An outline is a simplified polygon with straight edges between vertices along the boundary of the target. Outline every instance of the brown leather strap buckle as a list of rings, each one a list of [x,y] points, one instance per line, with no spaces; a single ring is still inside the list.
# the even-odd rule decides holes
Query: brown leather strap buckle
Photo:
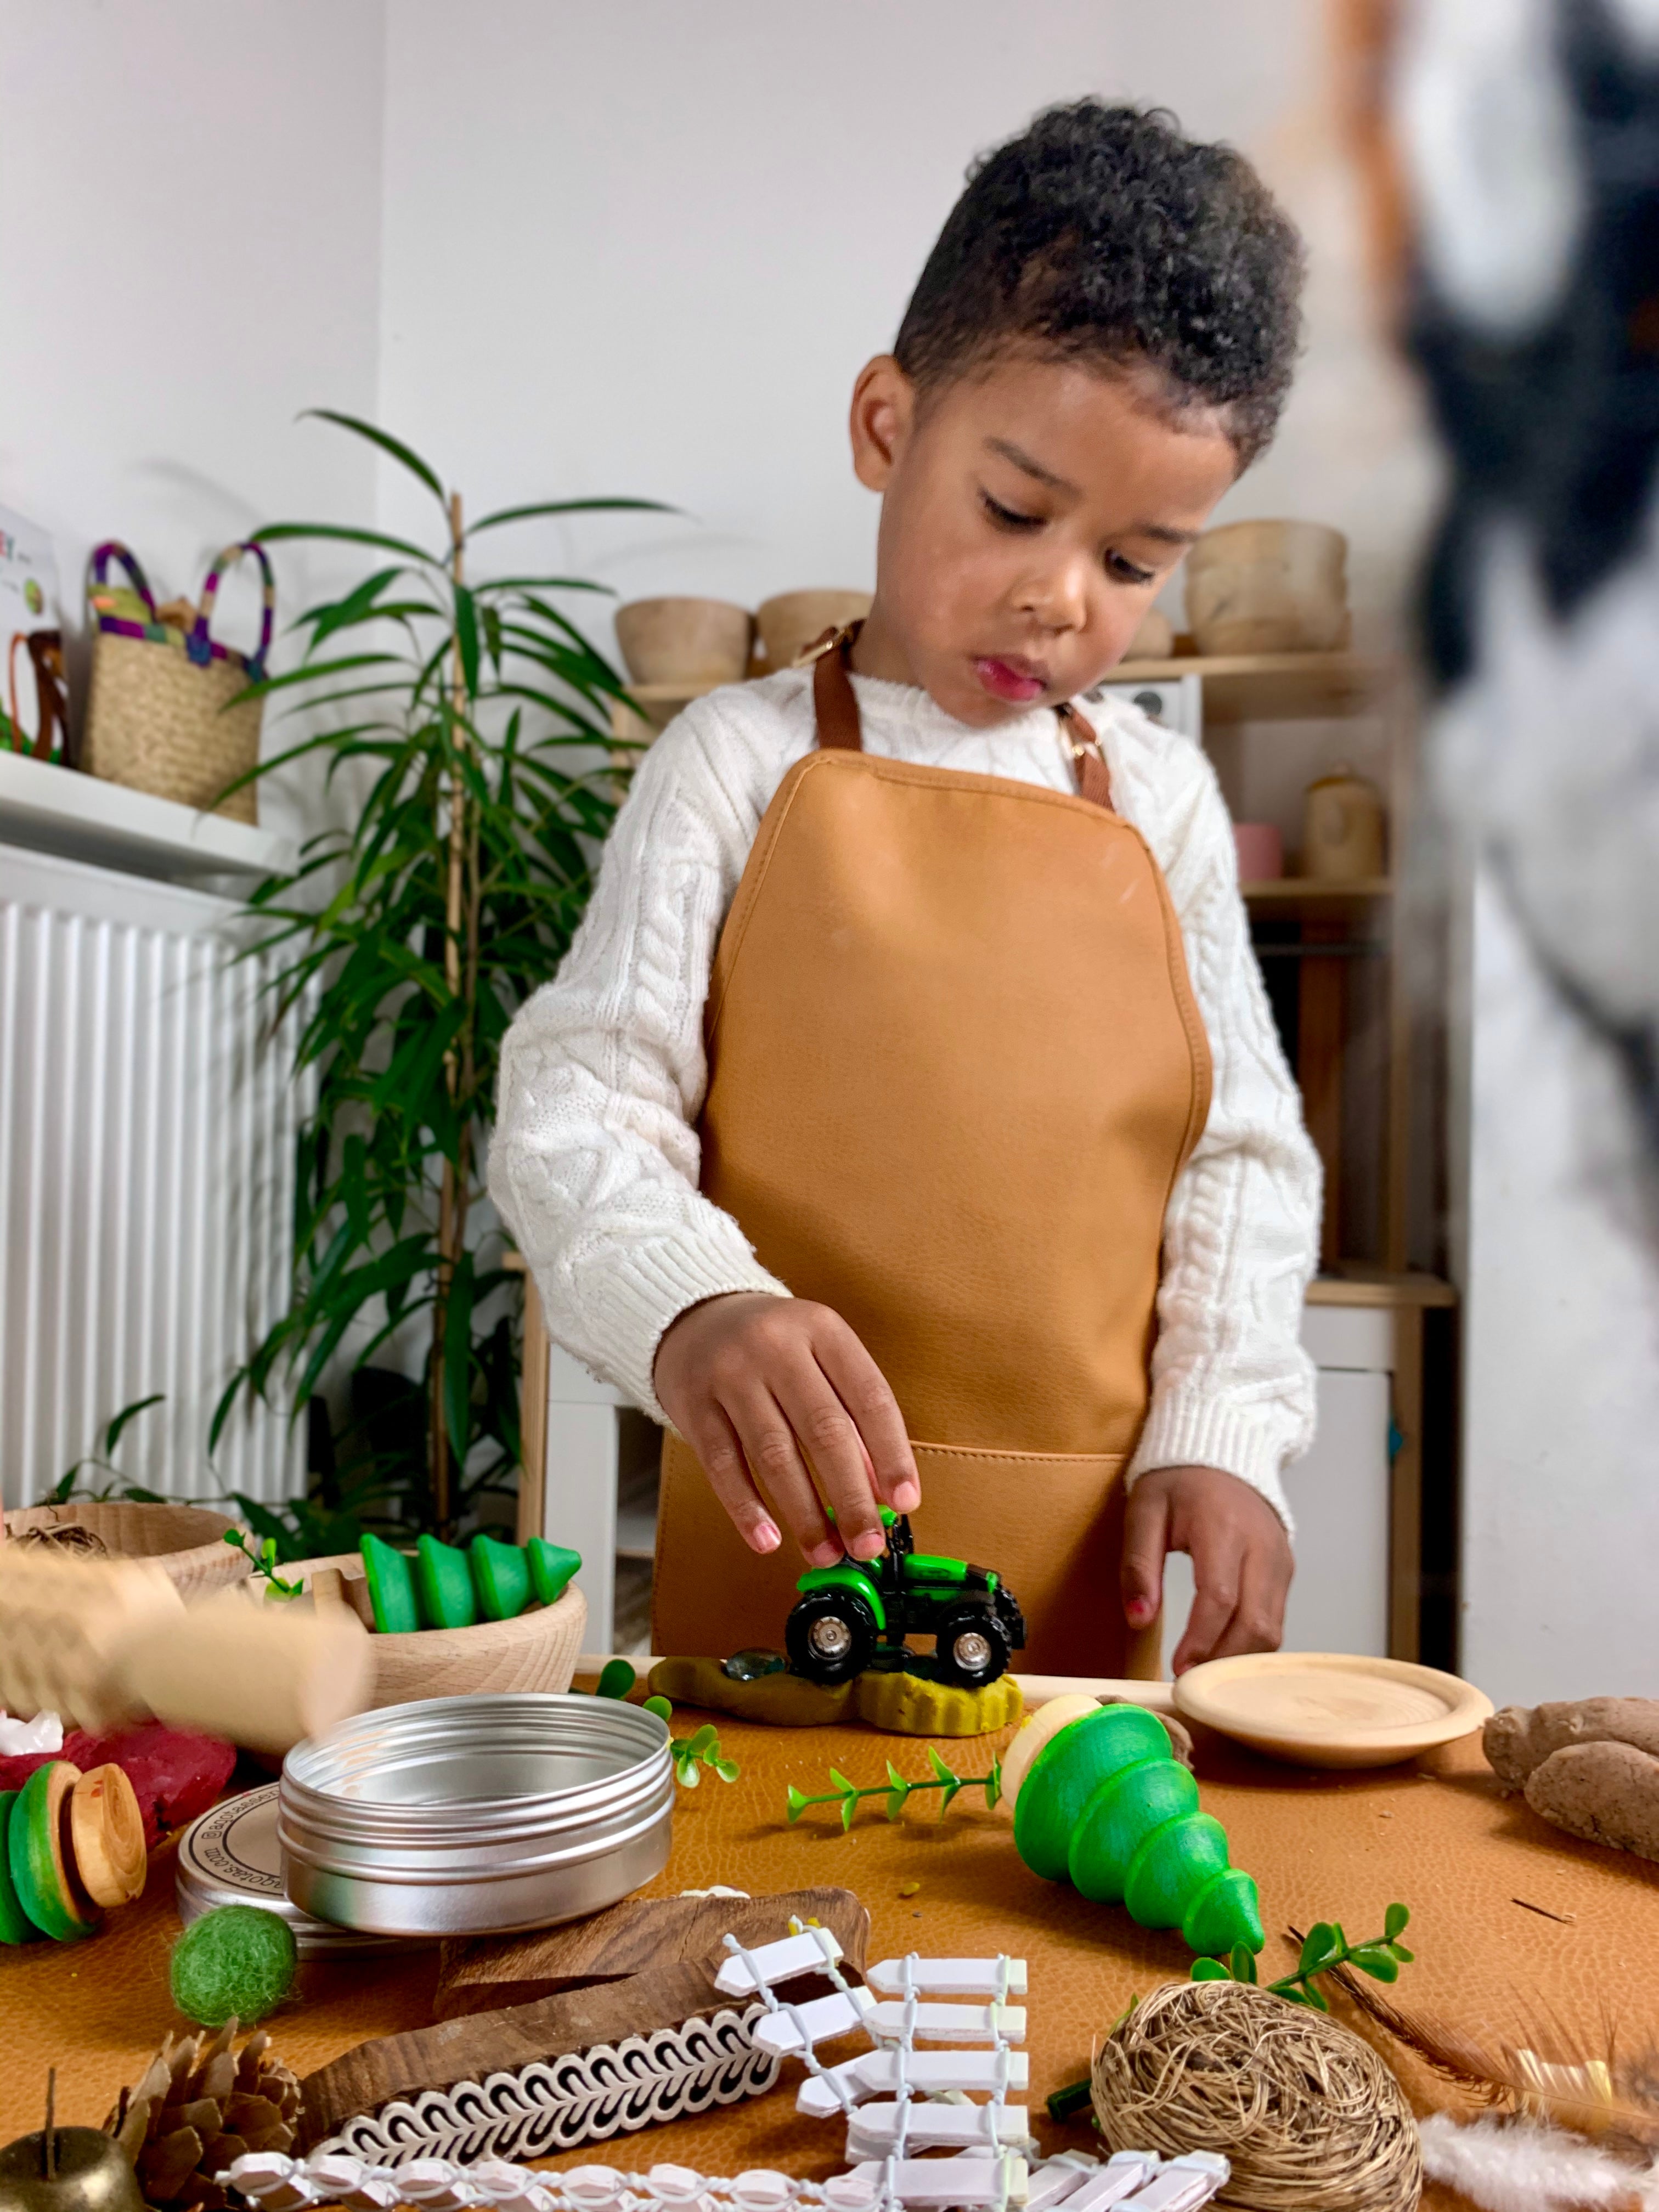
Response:
[[[845,641],[850,642],[860,625],[854,623],[844,627],[830,626],[798,654],[790,665],[796,668],[809,666]]]

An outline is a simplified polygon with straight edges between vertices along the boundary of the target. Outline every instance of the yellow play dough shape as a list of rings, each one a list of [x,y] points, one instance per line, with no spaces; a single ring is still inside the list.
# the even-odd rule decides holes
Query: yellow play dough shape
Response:
[[[979,1692],[939,1684],[906,1674],[868,1673],[829,1690],[783,1671],[739,1682],[726,1675],[720,1662],[711,1658],[671,1658],[659,1661],[649,1676],[649,1690],[676,1703],[702,1707],[769,1725],[799,1727],[835,1724],[855,1719],[888,1733],[951,1738],[983,1735],[1012,1724],[1022,1716],[1023,1699],[1012,1677],[1005,1676]]]
[[[968,1737],[993,1732],[1018,1722],[1024,1709],[1021,1692],[1011,1676],[1006,1675],[978,1690],[942,1684],[908,1674],[866,1673],[855,1680],[857,1716],[870,1725],[887,1732],[914,1736]]]

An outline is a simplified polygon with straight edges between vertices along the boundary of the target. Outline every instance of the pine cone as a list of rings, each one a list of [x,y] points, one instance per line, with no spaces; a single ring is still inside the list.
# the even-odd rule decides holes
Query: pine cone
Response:
[[[239,2056],[230,2049],[239,2024],[234,2017],[215,2033],[168,2038],[135,2088],[124,2091],[104,2127],[131,2160],[147,2205],[164,2212],[222,2212],[229,2198],[213,2177],[247,2152],[289,2152],[295,2139],[301,2103],[298,2079],[269,2052],[270,2038],[262,2032],[250,2037]]]

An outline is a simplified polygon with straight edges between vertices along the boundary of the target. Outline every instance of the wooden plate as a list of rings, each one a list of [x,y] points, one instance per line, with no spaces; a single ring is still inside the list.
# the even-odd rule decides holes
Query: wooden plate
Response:
[[[1212,1727],[1267,1756],[1302,1765],[1334,1768],[1388,1765],[1471,1732],[1493,1713],[1493,1704],[1484,1693],[1454,1675],[1417,1664],[1388,1658],[1323,1653],[1279,1653],[1240,1656],[1203,1663],[1176,1679],[1174,1702],[1182,1717]]]

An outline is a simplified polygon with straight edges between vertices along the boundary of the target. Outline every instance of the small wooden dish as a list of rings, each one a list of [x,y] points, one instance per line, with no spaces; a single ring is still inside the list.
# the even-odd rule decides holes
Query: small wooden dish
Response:
[[[375,1668],[372,1708],[391,1707],[422,1699],[486,1692],[569,1691],[586,1623],[586,1603],[581,1590],[572,1585],[550,1607],[534,1607],[514,1619],[458,1629],[434,1629],[370,1637]],[[322,1570],[336,1570],[346,1583],[364,1580],[361,1555],[348,1553],[303,1561],[279,1569],[283,1579],[307,1583]]]
[[[1454,1675],[1414,1663],[1380,1657],[1321,1653],[1284,1652],[1244,1655],[1205,1662],[1176,1679],[1174,1698],[1178,1712],[1273,1759],[1313,1768],[1355,1768],[1392,1765],[1477,1729],[1495,1709],[1486,1694]]]
[[[251,1563],[241,1551],[223,1542],[225,1532],[241,1525],[230,1516],[209,1508],[184,1504],[113,1501],[77,1502],[21,1508],[4,1514],[5,1535],[11,1540],[28,1530],[76,1527],[98,1538],[109,1557],[152,1561],[163,1568],[183,1595],[191,1598],[240,1581],[251,1572]]]

